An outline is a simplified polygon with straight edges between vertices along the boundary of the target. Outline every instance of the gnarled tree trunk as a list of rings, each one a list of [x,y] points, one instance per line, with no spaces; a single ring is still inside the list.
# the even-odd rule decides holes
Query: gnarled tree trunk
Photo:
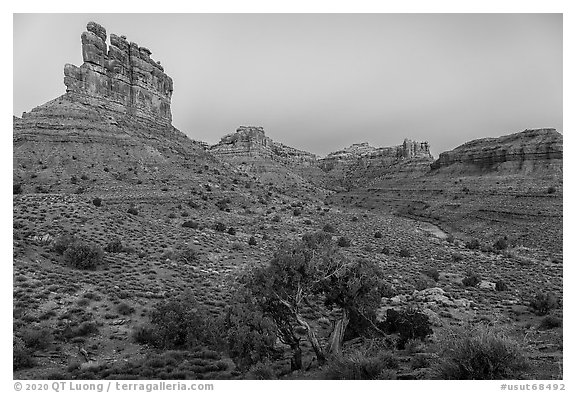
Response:
[[[297,343],[293,345],[292,344],[291,348],[293,352],[293,357],[291,360],[291,371],[301,370],[302,368],[302,351],[298,343]]]
[[[337,322],[333,331],[330,338],[329,347],[328,352],[335,355],[340,353],[344,336],[345,331],[349,322],[349,315],[347,310],[343,308],[342,316]]]
[[[326,357],[323,350],[319,343],[314,331],[306,321],[297,313],[295,313],[296,319],[298,323],[306,329],[308,339],[311,344],[316,355],[318,360],[318,364],[324,364],[326,360]]]

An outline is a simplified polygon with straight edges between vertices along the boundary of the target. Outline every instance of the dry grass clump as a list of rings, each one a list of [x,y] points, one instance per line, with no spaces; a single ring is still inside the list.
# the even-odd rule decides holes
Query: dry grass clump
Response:
[[[528,362],[519,344],[509,336],[508,332],[502,329],[485,325],[454,328],[446,332],[441,336],[438,344],[440,361],[436,367],[436,374],[441,379],[474,380],[516,379],[529,368]]]

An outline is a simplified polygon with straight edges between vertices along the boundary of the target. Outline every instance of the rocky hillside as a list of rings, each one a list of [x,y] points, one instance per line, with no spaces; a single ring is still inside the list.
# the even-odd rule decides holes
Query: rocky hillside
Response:
[[[483,172],[530,173],[536,171],[543,171],[562,172],[563,144],[563,136],[554,129],[548,128],[528,129],[524,131],[496,138],[487,138],[470,141],[448,152],[441,153],[438,159],[430,166],[435,170],[440,170],[453,172],[458,171],[473,173]]]
[[[374,147],[366,143],[360,143],[330,154],[319,160],[319,165],[325,173],[325,183],[331,188],[338,190],[351,189],[357,187],[363,187],[367,182],[379,177],[390,176],[412,177],[421,175],[429,170],[429,166],[433,159],[430,153],[428,142],[417,142],[406,139],[401,145],[389,147]]]
[[[353,187],[356,183],[391,173],[412,176],[428,171],[432,159],[427,142],[416,142],[406,139],[401,145],[390,147],[374,147],[366,143],[358,143],[320,158],[311,153],[296,149],[275,141],[266,136],[263,127],[240,126],[235,133],[224,136],[218,144],[209,147],[208,151],[220,158],[254,175],[264,182],[270,182],[287,192],[295,187],[303,187],[309,191],[313,188],[339,191]]]
[[[220,142],[207,148],[209,152],[220,159],[231,164],[235,167],[254,176],[263,183],[270,185],[282,192],[297,195],[304,193],[313,194],[323,198],[327,192],[322,185],[322,173],[317,164],[317,156],[311,153],[296,149],[275,141],[265,135],[264,127],[246,126],[240,126],[236,132],[222,137]],[[321,179],[315,182],[311,179]]]

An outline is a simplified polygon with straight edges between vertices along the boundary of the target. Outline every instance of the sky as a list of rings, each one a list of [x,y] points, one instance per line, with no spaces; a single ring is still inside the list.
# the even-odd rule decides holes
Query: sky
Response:
[[[429,142],[433,156],[473,139],[504,135],[530,128],[552,127],[563,133],[562,108],[562,14],[13,14],[13,113],[17,116],[64,93],[63,75],[64,63],[82,65],[80,36],[90,20],[104,25],[108,34],[126,35],[128,39],[150,49],[154,60],[160,60],[166,72],[174,81],[172,104],[173,125],[192,138],[213,144],[242,125],[263,126],[267,135],[276,141],[323,156],[355,143],[368,142],[375,146],[400,145],[405,138]]]

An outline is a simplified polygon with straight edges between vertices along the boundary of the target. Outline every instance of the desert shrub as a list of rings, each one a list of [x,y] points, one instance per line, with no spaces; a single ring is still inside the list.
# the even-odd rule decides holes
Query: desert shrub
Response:
[[[358,221],[358,217],[354,216],[353,216],[351,220],[353,222],[357,222]]]
[[[427,356],[423,354],[416,354],[412,359],[412,360],[411,364],[413,369],[415,369],[426,368],[430,366],[430,363]]]
[[[508,290],[508,286],[507,286],[506,282],[501,279],[500,279],[495,282],[495,289],[498,291],[504,291]]]
[[[52,342],[53,338],[51,332],[48,328],[28,328],[22,331],[20,335],[26,347],[32,350],[43,350],[49,347]]]
[[[480,243],[477,239],[473,239],[465,243],[465,247],[471,250],[476,250],[480,248]]]
[[[251,380],[274,380],[278,378],[270,362],[259,362],[250,368],[250,370],[245,374],[244,379]]]
[[[461,254],[459,253],[456,253],[452,254],[452,261],[455,262],[459,262],[463,260],[464,258],[465,257]]]
[[[398,346],[401,350],[409,340],[414,340],[416,339],[423,340],[429,335],[433,333],[429,319],[427,315],[415,308],[410,307],[399,311],[392,309],[388,309],[386,315],[386,319],[384,323],[384,327],[388,333],[398,333],[399,336]]]
[[[332,240],[332,236],[324,231],[320,231],[312,233],[307,233],[303,235],[302,239],[307,248],[313,249],[317,249],[327,245],[331,244]]]
[[[231,247],[232,250],[236,251],[240,251],[244,250],[244,245],[242,243],[238,242],[234,242]]]
[[[18,183],[14,184],[13,185],[13,194],[21,194],[22,192],[22,184]]]
[[[302,214],[302,210],[300,209],[294,209],[293,211],[293,215],[296,216],[296,217],[301,215]]]
[[[372,356],[360,350],[348,355],[341,355],[333,357],[324,369],[323,374],[324,379],[359,380],[367,380],[382,379],[383,376],[388,374],[382,371],[398,368],[398,360],[391,354],[387,352],[382,352]]]
[[[390,250],[389,247],[385,246],[384,245],[381,251],[381,253],[385,255],[389,255],[390,254]]]
[[[414,285],[415,289],[420,291],[429,288],[435,287],[436,285],[435,281],[430,277],[424,274],[421,274],[414,278]]]
[[[32,350],[26,346],[22,339],[18,337],[14,336],[13,339],[13,370],[15,371],[20,369],[33,367],[35,364],[34,360],[32,356]]]
[[[550,315],[546,315],[542,320],[540,324],[540,328],[545,330],[550,329],[557,328],[562,326],[562,320],[559,318],[555,316]]]
[[[73,337],[86,336],[98,333],[99,330],[95,322],[89,321],[83,321],[74,331]]]
[[[230,198],[223,198],[216,202],[215,205],[220,209],[218,210],[224,211],[227,209],[229,209],[228,204],[232,202],[231,201]]]
[[[351,241],[346,237],[343,236],[339,238],[337,242],[337,245],[341,247],[350,247],[351,243]]]
[[[137,209],[136,210],[135,206],[130,206],[128,210],[127,209],[127,213],[134,215],[138,215],[139,213]]]
[[[481,281],[481,277],[476,273],[468,272],[462,281],[462,284],[467,287],[474,287],[478,285]]]
[[[176,257],[176,260],[181,263],[188,264],[193,264],[199,261],[199,255],[197,251],[193,248],[187,247],[179,252]]]
[[[72,183],[70,184],[77,184],[78,179],[77,178],[76,176],[71,176],[70,182]]]
[[[556,192],[556,187],[552,186],[550,186],[549,188],[548,186],[547,192],[548,194],[552,194]]]
[[[274,222],[280,222],[280,216],[278,215],[274,215],[276,216],[273,216],[271,220]]]
[[[435,281],[438,281],[439,279],[439,273],[437,269],[433,268],[429,267],[431,268],[427,268],[423,269],[422,273],[427,276],[431,278]]]
[[[500,251],[505,250],[507,247],[508,249],[508,240],[506,236],[504,236],[496,241],[493,246],[494,249]]]
[[[449,331],[439,340],[439,360],[435,371],[441,379],[475,380],[516,379],[528,368],[528,364],[519,344],[510,338],[504,330],[483,325],[469,326],[465,328],[455,328]]]
[[[254,236],[251,236],[248,242],[248,243],[250,246],[254,246],[257,245],[257,242]]]
[[[93,205],[97,207],[100,207],[102,203],[102,199],[98,197],[95,197],[92,201]]]
[[[275,353],[274,345],[276,341],[276,330],[273,321],[265,315],[254,303],[249,292],[241,290],[235,293],[234,300],[231,305],[227,307],[224,322],[225,339],[228,354],[234,361],[239,370],[244,371],[256,364],[270,359]]]
[[[36,193],[40,193],[45,194],[49,193],[50,191],[49,187],[41,185],[37,185],[35,188]]]
[[[53,249],[55,252],[61,255],[66,251],[71,244],[77,241],[77,238],[72,235],[66,234],[59,237],[58,237],[54,240]]]
[[[157,340],[154,329],[148,326],[138,326],[133,330],[132,335],[133,338],[136,343],[143,344],[155,345]]]
[[[232,235],[236,235],[236,229],[232,227],[230,227],[227,232],[228,234]]]
[[[131,306],[125,303],[120,303],[116,308],[119,314],[120,313],[122,315],[128,315],[132,314],[135,310],[134,307]]]
[[[554,293],[550,292],[545,293],[539,292],[530,300],[530,306],[535,310],[536,314],[541,315],[545,315],[549,313],[553,309],[557,308],[559,304],[558,297]]]
[[[379,231],[378,231],[374,233],[374,237],[377,238],[382,238],[383,236],[381,232]]]
[[[212,345],[217,342],[218,329],[212,324],[213,318],[208,315],[199,305],[188,292],[178,297],[160,303],[156,305],[151,314],[151,324],[154,331],[155,340],[154,343],[157,347],[167,349],[189,349],[206,345]]]
[[[405,248],[401,248],[399,252],[399,255],[402,257],[410,257],[411,255],[410,251],[409,250]]]
[[[182,227],[195,229],[198,228],[199,224],[197,222],[189,220],[190,221],[185,221],[182,225]]]
[[[325,224],[321,230],[327,233],[335,233],[336,231],[336,229],[330,224]]]
[[[78,241],[71,244],[64,252],[64,261],[69,265],[78,269],[91,270],[95,270],[98,265],[102,263],[103,259],[103,251],[99,246],[95,246]]]
[[[214,229],[217,231],[222,232],[226,231],[226,225],[221,222],[216,222],[214,225]]]
[[[123,251],[123,246],[121,240],[118,238],[114,238],[108,243],[104,249],[104,251],[111,253],[119,253]]]

